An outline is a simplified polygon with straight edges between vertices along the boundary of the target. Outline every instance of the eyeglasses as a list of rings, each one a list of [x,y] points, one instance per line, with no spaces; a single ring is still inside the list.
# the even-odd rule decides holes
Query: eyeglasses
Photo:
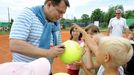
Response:
[[[118,14],[122,14],[120,13],[115,13]]]
[[[64,12],[55,7],[56,11],[60,14],[64,14]]]

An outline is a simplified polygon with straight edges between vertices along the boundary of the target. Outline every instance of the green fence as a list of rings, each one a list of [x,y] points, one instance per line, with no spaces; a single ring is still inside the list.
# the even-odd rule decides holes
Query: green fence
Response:
[[[127,19],[127,24],[128,26],[133,23],[134,23],[134,19]]]
[[[9,25],[11,23],[7,22],[0,22],[0,26],[4,27]]]
[[[10,31],[11,23],[7,22],[0,22],[0,32],[6,32]]]

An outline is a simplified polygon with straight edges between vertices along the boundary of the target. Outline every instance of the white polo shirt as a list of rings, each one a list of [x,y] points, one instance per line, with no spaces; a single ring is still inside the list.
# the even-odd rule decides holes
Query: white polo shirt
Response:
[[[129,27],[127,26],[126,22],[126,19],[122,18],[122,17],[119,19],[118,19],[115,17],[111,19],[109,23],[108,28],[112,29],[111,30],[110,36],[117,36],[121,37],[123,34],[124,29]]]

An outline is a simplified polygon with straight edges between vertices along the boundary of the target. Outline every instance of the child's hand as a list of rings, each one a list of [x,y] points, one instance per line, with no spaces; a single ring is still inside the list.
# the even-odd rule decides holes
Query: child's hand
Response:
[[[75,30],[76,30],[82,33],[85,32],[81,27],[75,24],[76,25],[71,26],[75,28]]]
[[[82,62],[80,61],[76,61],[72,64],[75,65],[76,68],[80,68],[82,66]]]

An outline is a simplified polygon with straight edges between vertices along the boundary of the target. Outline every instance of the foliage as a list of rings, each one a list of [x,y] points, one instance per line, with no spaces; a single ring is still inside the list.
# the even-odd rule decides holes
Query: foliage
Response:
[[[88,23],[90,19],[88,14],[83,14],[81,17],[82,22],[86,24],[84,26],[88,25]]]
[[[91,15],[91,22],[97,21],[102,22],[103,22],[104,17],[104,13],[105,12],[101,11],[102,10],[98,8],[94,10]]]
[[[77,19],[74,15],[74,18],[72,19],[64,19],[64,17],[61,21],[61,25],[65,27],[63,28],[70,27],[72,23],[75,23],[83,27],[84,27],[91,23],[94,23],[94,21],[99,21],[99,27],[103,29],[106,28],[107,28],[109,21],[109,20],[115,16],[115,10],[117,9],[121,9],[122,11],[122,16],[126,18],[127,19],[134,19],[134,10],[130,10],[124,11],[124,9],[122,5],[115,5],[117,6],[113,6],[109,7],[108,11],[107,12],[103,12],[102,10],[98,8],[93,11],[92,12],[91,16],[90,16],[87,14],[82,14],[80,19]]]
[[[130,18],[134,18],[134,10],[129,10],[125,12],[125,17],[126,19]]]

